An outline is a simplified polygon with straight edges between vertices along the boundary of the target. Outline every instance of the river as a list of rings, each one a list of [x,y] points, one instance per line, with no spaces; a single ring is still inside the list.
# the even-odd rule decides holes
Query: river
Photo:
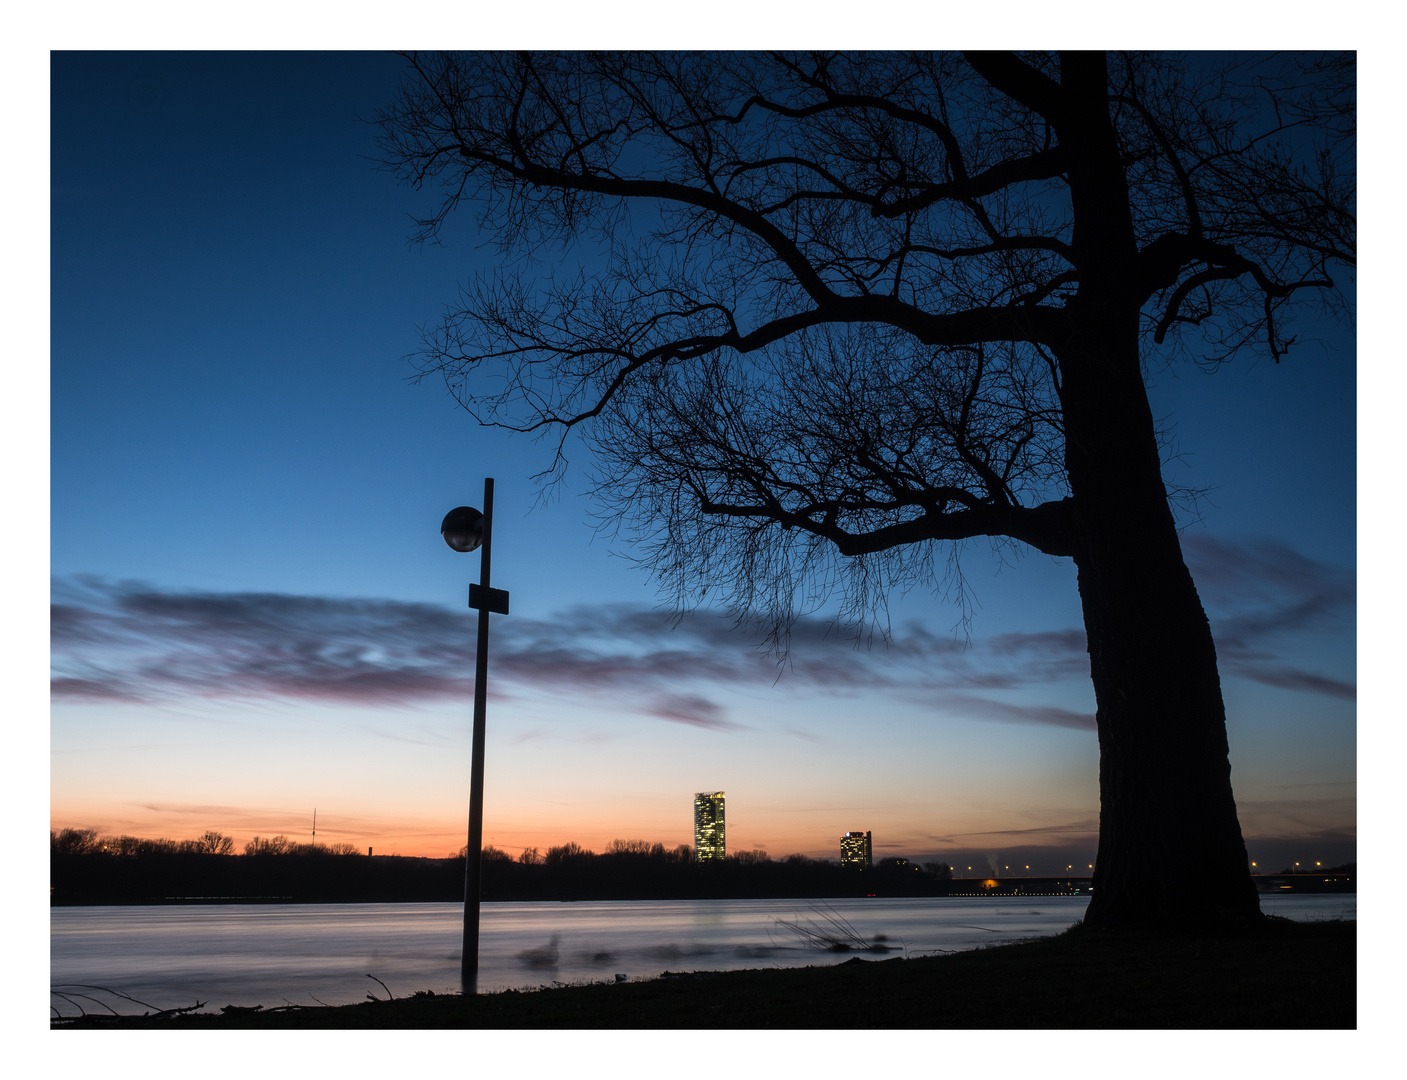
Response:
[[[364,1000],[366,995],[406,997],[416,991],[459,992],[462,905],[440,903],[59,907],[51,909],[51,1005],[56,1015],[186,1007],[202,1001],[212,1011],[224,1006],[344,1004]],[[1082,917],[1088,897],[1009,897],[799,900],[707,900],[487,903],[482,906],[479,991],[526,989],[588,981],[641,980],[672,972],[837,963],[857,954],[873,958],[931,955],[1058,933]],[[1296,919],[1356,918],[1356,894],[1262,896],[1263,911]],[[852,952],[826,951],[825,940],[851,938]]]

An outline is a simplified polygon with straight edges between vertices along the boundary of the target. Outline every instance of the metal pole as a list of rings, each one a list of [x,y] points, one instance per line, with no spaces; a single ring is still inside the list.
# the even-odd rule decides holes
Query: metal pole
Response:
[[[490,583],[493,492],[494,480],[488,477],[485,481],[480,582],[484,604],[478,609],[478,628],[472,744],[470,801],[466,866],[462,964],[461,970],[462,990],[465,994],[475,993],[478,967],[479,920],[482,873],[482,837],[487,666],[490,611],[488,605]]]

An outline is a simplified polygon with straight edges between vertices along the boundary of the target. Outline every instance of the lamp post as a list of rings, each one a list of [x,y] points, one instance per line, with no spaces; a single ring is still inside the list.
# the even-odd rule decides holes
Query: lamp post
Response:
[[[480,900],[482,876],[482,813],[484,769],[487,663],[490,612],[508,615],[508,592],[490,588],[493,479],[488,477],[485,481],[483,513],[466,505],[452,509],[443,520],[440,534],[451,549],[463,553],[481,549],[480,584],[470,584],[469,606],[478,610],[478,623],[471,763],[470,801],[466,861],[461,981],[463,993],[475,993],[477,979]]]

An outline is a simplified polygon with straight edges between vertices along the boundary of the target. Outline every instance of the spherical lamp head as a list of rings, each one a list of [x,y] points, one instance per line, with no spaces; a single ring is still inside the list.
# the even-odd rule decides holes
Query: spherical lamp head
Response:
[[[468,553],[478,549],[482,542],[484,531],[484,518],[481,512],[471,507],[461,506],[450,511],[442,521],[441,534],[447,545],[457,552]]]

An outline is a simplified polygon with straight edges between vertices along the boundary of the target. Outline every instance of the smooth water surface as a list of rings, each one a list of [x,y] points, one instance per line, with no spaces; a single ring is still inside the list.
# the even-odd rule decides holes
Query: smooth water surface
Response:
[[[61,1015],[104,1011],[98,1000],[123,1013],[143,1010],[104,991],[117,991],[159,1010],[204,1002],[210,1011],[226,1005],[344,1004],[386,994],[373,975],[399,998],[420,990],[458,993],[463,908],[458,904],[378,904],[59,907],[51,909],[51,989],[51,1005]],[[816,948],[814,935],[840,936],[850,927],[869,958],[928,955],[1059,933],[1082,917],[1088,897],[1016,897],[799,900],[704,900],[487,903],[482,906],[479,992],[587,981],[657,978],[662,972],[834,964],[857,954]],[[1357,918],[1355,895],[1263,896],[1263,911],[1295,918]]]

